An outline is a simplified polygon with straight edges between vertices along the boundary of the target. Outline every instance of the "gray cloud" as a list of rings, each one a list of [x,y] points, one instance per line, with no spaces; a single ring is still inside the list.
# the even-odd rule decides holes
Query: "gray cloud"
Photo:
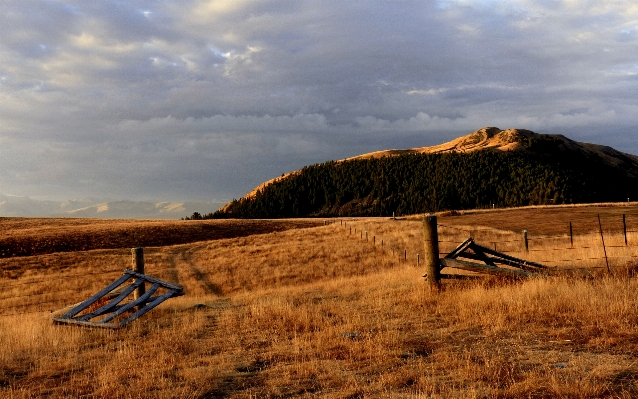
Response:
[[[631,1],[608,2],[460,0],[418,1],[285,1],[219,0],[98,2],[21,0],[0,3],[0,193],[64,199],[100,195],[131,199],[185,200],[237,198],[262,181],[309,164],[385,148],[398,148],[436,144],[487,125],[525,128],[546,133],[564,133],[577,140],[595,141],[638,154],[634,136],[637,123],[638,9]]]

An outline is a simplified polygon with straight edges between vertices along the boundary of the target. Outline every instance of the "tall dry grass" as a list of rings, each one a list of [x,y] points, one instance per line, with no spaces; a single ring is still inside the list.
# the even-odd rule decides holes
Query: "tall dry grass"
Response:
[[[635,359],[638,325],[637,281],[627,275],[603,275],[596,278],[562,277],[514,282],[498,281],[444,282],[442,293],[429,292],[414,257],[422,248],[421,222],[362,219],[327,226],[174,246],[146,248],[147,273],[184,286],[186,296],[170,300],[126,328],[113,331],[54,326],[46,316],[59,303],[73,303],[85,298],[118,275],[100,277],[99,271],[120,270],[130,265],[130,250],[66,253],[2,260],[19,277],[0,279],[0,286],[37,280],[27,293],[50,292],[41,305],[35,294],[21,311],[34,313],[11,315],[16,310],[9,299],[0,299],[0,396],[14,398],[43,397],[229,397],[313,397],[336,398],[376,397],[435,398],[580,397],[636,397],[638,372]],[[559,260],[576,252],[554,253],[548,250],[563,244],[555,238],[530,242],[529,254],[520,248],[520,233],[473,227],[475,240],[488,245],[498,238],[497,247],[528,258]],[[441,250],[448,250],[468,237],[464,226],[440,228]],[[369,240],[348,232],[350,225],[368,233]],[[65,280],[72,292],[57,292],[55,284]],[[92,282],[74,275],[90,269]],[[43,266],[27,273],[28,268],[47,262],[58,271]],[[595,245],[594,235],[578,245]],[[12,287],[8,295],[21,293],[19,286]],[[635,256],[630,246],[623,254]],[[403,260],[403,250],[408,250],[408,261]]]

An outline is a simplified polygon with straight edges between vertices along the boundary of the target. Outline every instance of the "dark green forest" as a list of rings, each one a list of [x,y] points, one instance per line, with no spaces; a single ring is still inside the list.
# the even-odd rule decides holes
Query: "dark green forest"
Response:
[[[346,216],[381,216],[402,215],[449,210],[551,204],[625,201],[629,198],[638,198],[638,170],[611,166],[595,154],[562,149],[549,138],[525,143],[526,151],[505,152],[497,151],[480,151],[464,154],[455,153],[437,154],[415,154],[381,158],[330,162],[308,166],[280,181],[267,186],[252,198],[233,200],[228,208],[205,217],[263,218]]]

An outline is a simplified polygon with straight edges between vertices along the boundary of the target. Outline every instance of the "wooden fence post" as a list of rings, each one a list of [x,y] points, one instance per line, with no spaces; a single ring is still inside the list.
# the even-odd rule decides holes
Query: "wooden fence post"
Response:
[[[527,230],[523,230],[523,236],[525,251],[528,252],[529,252],[528,237],[528,232]]]
[[[570,220],[569,224],[570,238],[571,246],[573,249],[573,232],[572,223]]]
[[[431,289],[440,290],[440,273],[439,250],[438,236],[437,223],[437,219],[436,215],[426,215],[423,220],[424,242],[424,259],[428,282]]]
[[[134,271],[141,274],[145,274],[145,270],[144,252],[142,246],[137,248],[132,248],[131,253],[132,251],[132,267]],[[142,296],[145,292],[145,287],[142,283],[134,292],[134,299],[137,299]]]

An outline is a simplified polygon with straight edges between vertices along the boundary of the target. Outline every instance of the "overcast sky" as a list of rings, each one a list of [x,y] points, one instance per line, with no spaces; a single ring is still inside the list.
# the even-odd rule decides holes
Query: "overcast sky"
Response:
[[[0,193],[43,199],[67,199],[87,197],[139,200],[222,200],[238,198],[263,181],[310,164],[383,149],[435,145],[486,126],[529,129],[541,133],[560,133],[576,140],[608,145],[638,155],[638,5],[635,1],[347,0],[330,1],[282,0],[195,0],[101,1],[12,0],[0,2]]]

